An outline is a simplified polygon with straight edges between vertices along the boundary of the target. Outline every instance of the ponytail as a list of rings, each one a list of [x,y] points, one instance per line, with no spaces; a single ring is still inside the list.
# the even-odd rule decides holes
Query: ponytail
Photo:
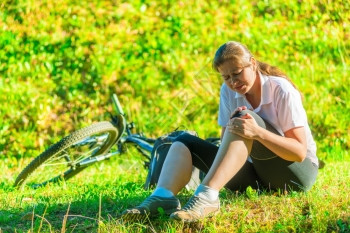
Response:
[[[257,61],[257,66],[259,71],[263,74],[269,76],[277,76],[285,79],[289,81],[295,89],[296,89],[300,92],[296,86],[288,76],[282,71],[277,67],[276,66],[272,66],[268,64],[263,62]]]

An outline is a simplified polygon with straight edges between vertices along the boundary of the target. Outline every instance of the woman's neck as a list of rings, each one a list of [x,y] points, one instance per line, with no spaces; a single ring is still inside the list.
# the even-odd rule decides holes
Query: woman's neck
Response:
[[[256,77],[253,85],[251,89],[251,90],[244,95],[254,109],[258,107],[260,105],[261,99],[261,85],[260,76],[258,72],[256,72]]]

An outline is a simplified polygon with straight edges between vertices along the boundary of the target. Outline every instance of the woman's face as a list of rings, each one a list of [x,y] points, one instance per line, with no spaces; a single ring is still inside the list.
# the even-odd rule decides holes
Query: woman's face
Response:
[[[226,61],[221,65],[218,68],[218,70],[226,84],[229,88],[236,92],[243,95],[249,93],[253,85],[256,78],[256,74],[253,68],[255,64],[255,60],[253,61],[254,58],[250,58],[252,63],[243,67],[237,67],[237,65],[231,60]]]

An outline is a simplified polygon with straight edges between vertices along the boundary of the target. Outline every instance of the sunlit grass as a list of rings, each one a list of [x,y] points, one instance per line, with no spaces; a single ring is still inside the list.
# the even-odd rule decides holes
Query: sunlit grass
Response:
[[[59,231],[65,226],[67,230],[87,231],[99,229],[103,232],[149,232],[151,228],[157,232],[189,231],[214,232],[250,232],[265,231],[269,232],[282,231],[303,231],[318,232],[335,231],[346,232],[350,226],[350,216],[348,211],[350,207],[349,185],[350,179],[350,162],[335,162],[329,163],[320,171],[318,179],[314,187],[307,193],[291,193],[265,192],[259,195],[253,194],[235,193],[224,190],[220,193],[221,201],[221,213],[212,219],[208,219],[192,224],[185,224],[169,221],[166,216],[143,222],[127,222],[119,217],[121,213],[125,208],[139,204],[151,191],[144,191],[142,187],[146,172],[139,157],[130,158],[128,154],[89,168],[67,183],[53,185],[35,190],[28,188],[20,191],[11,187],[12,178],[19,170],[15,168],[10,169],[2,162],[0,166],[10,175],[0,180],[1,187],[0,196],[0,225],[3,229],[31,230],[38,231],[40,227],[45,233],[50,227],[53,232]],[[184,191],[178,195],[183,205],[190,196],[192,191]],[[63,218],[68,215],[64,225]]]
[[[0,231],[33,231],[50,232],[66,231],[135,232],[194,232],[345,232],[349,232],[350,134],[349,68],[350,46],[349,33],[350,5],[348,1],[314,1],[181,1],[172,3],[168,1],[134,1],[130,2],[106,1],[41,1],[29,0],[5,1],[0,4],[0,167]],[[138,223],[126,223],[118,218],[122,210],[139,202],[150,193],[141,188],[147,174],[136,151],[90,168],[70,182],[38,189],[15,190],[12,186],[17,175],[30,161],[47,147],[72,131],[97,121],[108,120],[111,110],[110,95],[117,92],[129,120],[133,120],[139,130],[154,138],[179,127],[196,130],[200,137],[218,137],[217,116],[221,79],[211,68],[211,60],[217,48],[228,40],[238,40],[247,45],[258,59],[279,67],[286,72],[304,94],[304,105],[318,149],[317,154],[327,164],[320,174],[316,185],[309,193],[263,194],[256,198],[223,191],[221,195],[222,213],[214,218],[190,226],[171,222],[164,218]],[[180,201],[185,202],[190,193],[183,192]]]

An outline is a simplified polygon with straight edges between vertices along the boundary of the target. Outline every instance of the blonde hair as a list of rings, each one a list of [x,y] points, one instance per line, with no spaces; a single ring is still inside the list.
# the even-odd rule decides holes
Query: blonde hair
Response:
[[[215,54],[212,65],[215,70],[218,71],[219,66],[223,64],[226,61],[230,60],[239,67],[243,68],[251,64],[250,60],[253,56],[246,46],[238,42],[233,41],[229,41],[219,47]],[[256,60],[257,64],[257,68],[262,74],[270,76],[277,76],[285,79],[289,81],[293,86],[295,88],[300,92],[296,86],[285,73],[278,68],[270,65],[266,63]]]

